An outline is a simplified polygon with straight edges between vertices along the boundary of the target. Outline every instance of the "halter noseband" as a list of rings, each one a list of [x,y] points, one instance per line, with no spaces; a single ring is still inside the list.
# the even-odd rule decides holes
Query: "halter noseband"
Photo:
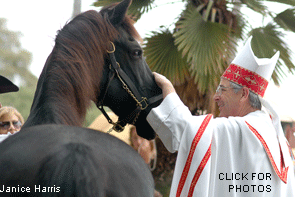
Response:
[[[111,44],[113,48],[111,51],[107,51],[109,55],[111,63],[109,67],[110,71],[114,71],[113,72],[109,72],[109,80],[107,85],[106,90],[102,99],[97,105],[98,109],[101,111],[108,121],[109,123],[113,125],[113,126],[108,132],[108,133],[114,130],[118,132],[122,132],[123,131],[126,124],[130,122],[134,125],[141,111],[145,110],[148,106],[149,104],[154,103],[162,99],[162,94],[156,96],[149,99],[145,97],[141,97],[141,96],[136,87],[132,81],[128,76],[120,67],[120,65],[116,60],[114,52],[115,52],[115,46],[113,42],[111,42]],[[113,122],[106,112],[103,107],[103,102],[111,82],[115,76],[116,75],[122,84],[123,87],[131,97],[135,100],[136,104],[136,109],[132,112],[126,117],[122,120],[116,122]]]

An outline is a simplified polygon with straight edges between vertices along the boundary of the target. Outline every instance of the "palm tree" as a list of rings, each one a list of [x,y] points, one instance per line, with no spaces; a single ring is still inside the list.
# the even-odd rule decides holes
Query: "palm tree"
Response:
[[[292,53],[288,44],[284,41],[285,31],[295,32],[295,0],[181,0],[186,3],[185,8],[180,15],[173,30],[169,29],[170,24],[160,30],[151,33],[149,37],[145,38],[144,50],[147,62],[153,71],[159,72],[171,80],[175,86],[178,93],[183,102],[187,105],[194,114],[207,113],[218,113],[215,104],[210,100],[219,82],[220,77],[234,57],[239,44],[251,35],[253,35],[252,46],[255,55],[260,58],[265,57],[271,57],[276,51],[280,51],[280,58],[272,76],[273,81],[277,84],[284,75],[283,69],[287,68],[288,72],[293,72],[295,67],[291,60]],[[140,16],[149,10],[155,7],[155,0],[133,0],[129,13],[136,20],[140,20]],[[249,20],[249,16],[244,14],[245,10],[260,15],[262,19],[260,27],[253,28]],[[284,11],[277,13],[269,10],[268,6],[271,2],[287,7]],[[119,0],[100,0],[94,3],[95,6],[103,6]],[[165,163],[174,162],[175,155],[166,161],[162,160],[161,169],[164,169]],[[172,156],[163,152],[165,158]],[[271,22],[263,24],[267,20]],[[172,3],[180,0],[171,1]]]
[[[181,14],[172,31],[167,28],[151,33],[151,37],[145,38],[145,54],[148,63],[153,70],[163,74],[173,82],[186,105],[188,105],[191,111],[195,112],[200,111],[215,112],[214,105],[207,102],[209,97],[214,93],[216,87],[219,82],[219,78],[234,57],[239,43],[251,35],[254,35],[252,43],[253,50],[257,57],[271,57],[277,49],[282,53],[272,78],[277,85],[284,74],[281,68],[286,67],[291,73],[295,67],[291,60],[291,52],[287,43],[284,42],[284,31],[295,32],[295,0],[185,0],[181,0],[186,3],[186,7]],[[129,12],[135,20],[140,20],[140,16],[155,7],[155,0],[133,0]],[[257,28],[252,28],[248,19],[241,10],[245,8],[261,15],[263,19],[269,18],[273,19],[269,23]],[[280,13],[275,13],[269,10],[267,4],[269,2],[286,5],[287,9]],[[104,6],[119,0],[100,0],[94,3],[95,6]],[[192,86],[196,86],[196,91],[191,91]],[[203,98],[204,102],[199,102],[200,98]],[[195,96],[188,94],[193,92]]]

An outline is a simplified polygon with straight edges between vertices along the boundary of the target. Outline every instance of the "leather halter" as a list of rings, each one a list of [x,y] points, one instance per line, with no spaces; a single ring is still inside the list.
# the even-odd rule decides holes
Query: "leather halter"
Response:
[[[157,102],[163,98],[161,94],[148,99],[146,97],[142,97],[138,91],[136,87],[132,81],[125,72],[121,69],[120,65],[116,60],[114,52],[115,52],[115,46],[113,42],[111,42],[111,44],[113,48],[111,51],[107,51],[109,55],[111,63],[109,67],[110,71],[109,74],[109,78],[105,93],[104,94],[101,101],[97,104],[98,109],[101,111],[106,118],[109,123],[113,125],[113,126],[108,132],[108,133],[114,130],[118,132],[122,132],[127,123],[130,123],[134,125],[141,111],[145,110],[148,106],[150,104]],[[111,82],[114,78],[116,75],[118,79],[119,79],[123,86],[123,90],[124,88],[130,96],[136,101],[136,107],[134,111],[132,112],[122,120],[118,120],[115,124],[111,119],[106,112],[103,107],[103,102],[106,95]]]

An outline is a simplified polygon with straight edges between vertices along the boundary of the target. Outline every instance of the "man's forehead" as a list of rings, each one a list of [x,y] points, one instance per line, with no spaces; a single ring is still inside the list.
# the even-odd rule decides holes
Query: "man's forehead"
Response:
[[[221,78],[219,85],[222,86],[228,86],[230,83],[230,81],[224,78]]]

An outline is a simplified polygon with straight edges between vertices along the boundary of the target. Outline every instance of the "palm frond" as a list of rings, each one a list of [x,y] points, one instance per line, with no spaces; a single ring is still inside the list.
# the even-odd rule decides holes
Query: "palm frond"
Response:
[[[181,57],[181,52],[179,52],[174,44],[174,39],[171,32],[168,30],[163,30],[159,32],[151,32],[154,34],[147,38],[146,39],[146,43],[144,47],[144,53],[146,57],[146,60],[151,69],[164,75],[168,78],[175,84],[179,84],[184,82],[185,78],[189,77],[188,66],[186,59]]]
[[[268,0],[266,1],[273,2],[280,3],[288,5],[295,6],[295,0]]]
[[[219,78],[227,66],[230,58],[234,56],[236,47],[237,46],[234,35],[233,37],[230,30],[226,25],[217,23],[205,22],[197,10],[189,8],[187,9],[182,18],[177,24],[178,30],[174,35],[175,39],[175,43],[178,47],[178,51],[182,51],[183,57],[187,55],[187,62],[191,65],[190,68],[191,74],[195,79],[195,81],[198,85],[201,92],[205,92],[207,90],[214,90],[219,81]]]
[[[132,16],[134,20],[138,20],[141,16],[143,13],[148,12],[151,8],[152,10],[152,4],[153,4],[155,0],[133,0],[131,5],[130,6],[128,10],[128,15],[130,15]],[[109,5],[112,3],[116,3],[119,1],[117,0],[98,0],[92,4],[97,7],[101,7]]]
[[[240,1],[244,4],[249,8],[254,11],[259,13],[263,15],[266,15],[267,11],[267,6],[265,6],[262,0],[242,0]]]
[[[119,1],[115,0],[97,0],[97,1],[93,3],[93,6],[97,7],[101,7],[109,5],[113,3],[117,3]]]
[[[286,66],[289,72],[293,72],[295,68],[295,66],[292,62],[291,60],[292,52],[289,47],[287,43],[284,42],[282,38],[285,36],[276,26],[272,24],[268,24],[267,26],[254,29],[250,32],[250,35],[253,35],[252,44],[252,48],[255,55],[259,58],[269,58],[273,56],[276,51],[280,51],[280,58],[272,76],[273,81],[277,84],[279,84],[281,78],[285,75],[282,69],[284,65],[285,66]]]
[[[275,22],[282,28],[288,31],[290,30],[291,31],[295,32],[295,9],[288,9],[278,14],[274,19]]]

